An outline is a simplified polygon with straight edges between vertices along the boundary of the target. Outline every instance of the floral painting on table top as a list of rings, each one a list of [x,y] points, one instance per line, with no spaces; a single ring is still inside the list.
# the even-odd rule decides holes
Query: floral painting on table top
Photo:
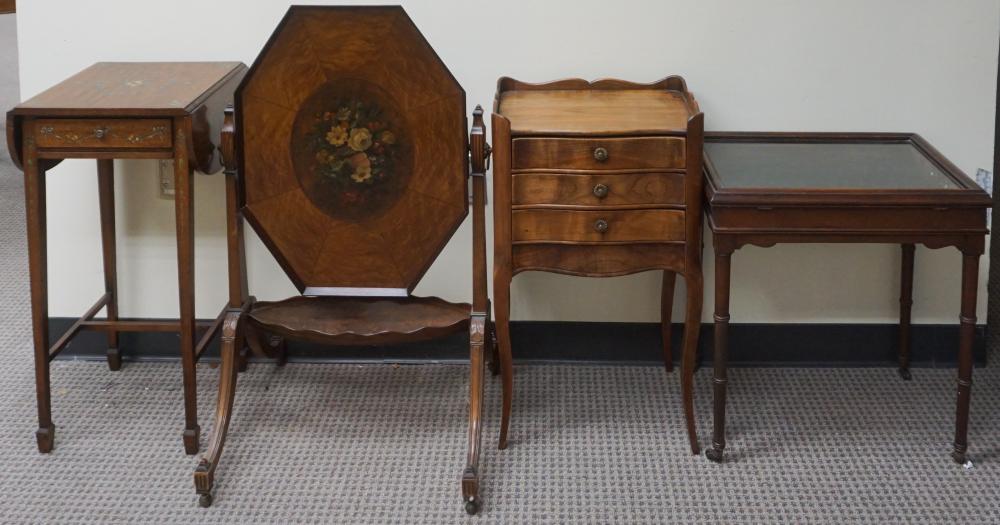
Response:
[[[412,159],[404,118],[395,109],[395,104],[378,87],[359,80],[344,80],[325,84],[313,93],[300,107],[294,126],[291,148],[296,174],[305,193],[316,206],[334,218],[353,220],[372,218],[387,211],[406,188],[406,180],[411,173]]]

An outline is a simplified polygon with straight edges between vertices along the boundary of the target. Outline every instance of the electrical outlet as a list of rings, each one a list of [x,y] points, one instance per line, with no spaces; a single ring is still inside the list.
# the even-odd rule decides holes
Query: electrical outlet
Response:
[[[161,159],[158,164],[159,172],[159,194],[161,198],[172,199],[175,195],[174,161],[170,159]]]

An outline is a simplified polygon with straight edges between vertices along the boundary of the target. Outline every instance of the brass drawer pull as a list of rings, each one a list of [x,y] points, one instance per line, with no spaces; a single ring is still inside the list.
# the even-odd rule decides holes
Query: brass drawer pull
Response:
[[[596,147],[593,152],[593,156],[596,161],[601,162],[608,160],[609,156],[607,149],[603,147]]]
[[[596,232],[603,233],[608,231],[609,226],[608,222],[604,219],[598,219],[594,224],[594,228]]]
[[[609,189],[607,185],[603,184],[596,184],[593,189],[593,194],[595,197],[603,199],[608,195]]]
[[[97,127],[94,131],[94,137],[98,139],[102,139],[107,135],[108,129],[105,127]]]

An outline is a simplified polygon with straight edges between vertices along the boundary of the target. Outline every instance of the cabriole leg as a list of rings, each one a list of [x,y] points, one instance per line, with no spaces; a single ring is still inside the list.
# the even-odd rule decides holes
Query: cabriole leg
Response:
[[[512,355],[509,325],[510,276],[508,272],[496,271],[494,285],[496,324],[496,333],[499,346],[499,354],[503,386],[501,424],[498,448],[502,450],[507,448],[507,439],[511,414],[513,381]]]
[[[672,310],[676,278],[676,273],[666,270],[663,271],[661,291],[661,340],[664,363],[668,373],[673,371],[672,343],[671,339],[672,317]]]
[[[701,273],[685,275],[687,288],[687,302],[684,335],[682,363],[682,376],[681,380],[683,403],[688,435],[692,454],[698,454],[700,450],[697,436],[693,397],[693,383],[703,300],[703,283]]]

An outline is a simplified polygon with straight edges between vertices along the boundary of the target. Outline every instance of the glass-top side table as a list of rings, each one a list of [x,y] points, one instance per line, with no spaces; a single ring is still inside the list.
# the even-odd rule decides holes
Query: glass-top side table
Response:
[[[910,380],[909,360],[914,246],[921,243],[929,248],[956,247],[962,254],[962,267],[957,407],[953,459],[964,464],[966,457],[979,258],[984,251],[987,209],[992,205],[989,195],[918,135],[890,133],[793,133],[728,132],[705,134],[706,210],[715,250],[714,405],[713,446],[706,451],[707,458],[721,462],[725,445],[725,424],[731,255],[743,245],[769,247],[779,243],[890,243],[902,246],[899,353],[899,375]]]

